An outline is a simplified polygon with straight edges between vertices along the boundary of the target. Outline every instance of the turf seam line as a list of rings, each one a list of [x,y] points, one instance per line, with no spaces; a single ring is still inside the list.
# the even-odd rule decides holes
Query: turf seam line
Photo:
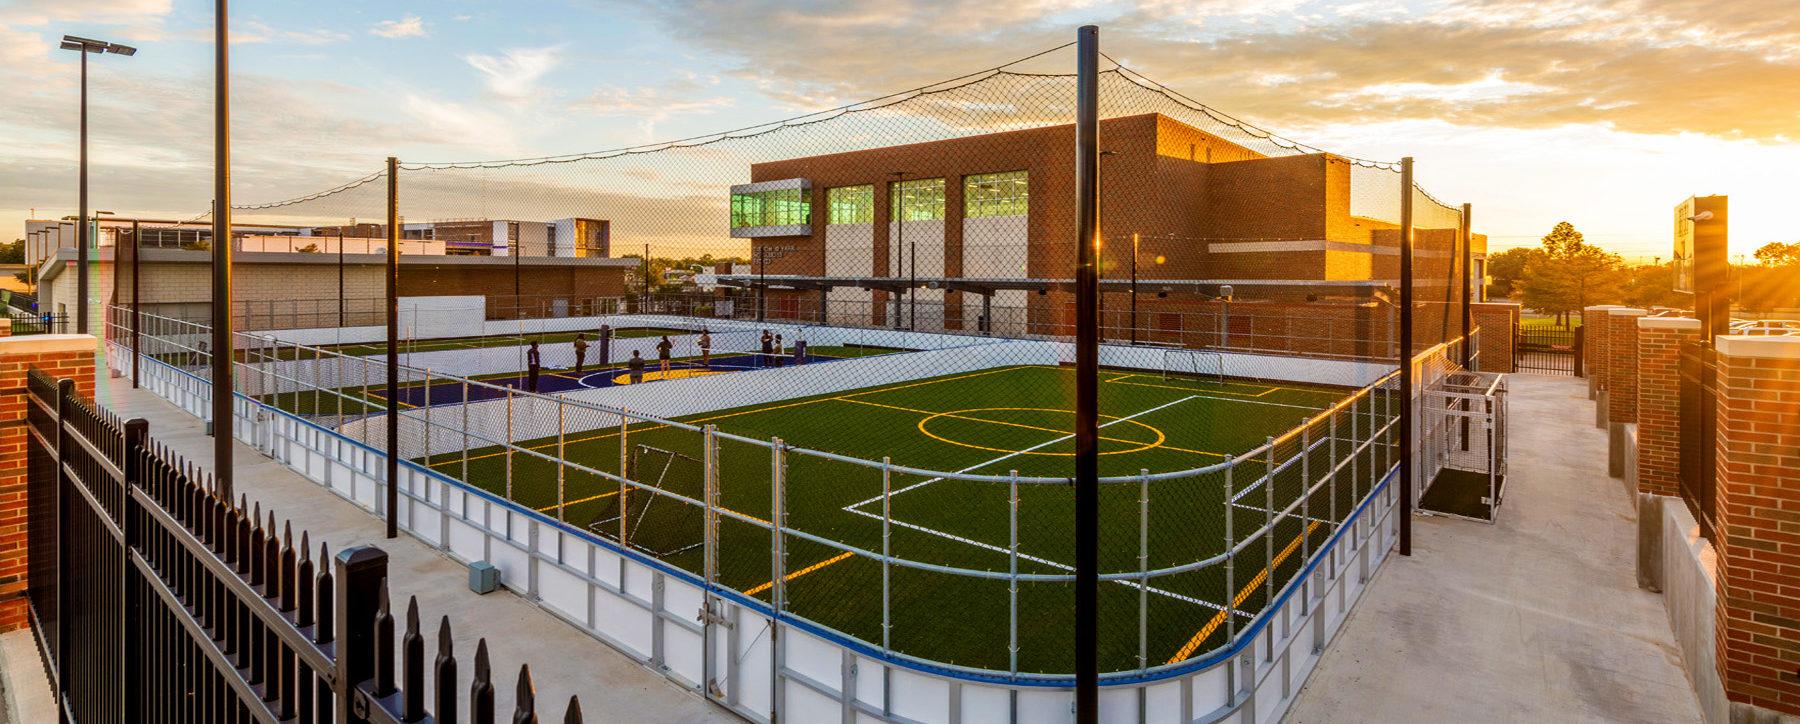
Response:
[[[1271,574],[1272,570],[1280,565],[1319,524],[1315,522],[1309,525],[1305,531],[1297,536],[1267,565],[1250,581],[1243,586],[1233,599],[1231,603],[1232,608],[1236,608],[1260,587],[1263,581]],[[1217,629],[1224,620],[1225,611],[1221,610],[1165,663],[1174,665],[1184,660]]]

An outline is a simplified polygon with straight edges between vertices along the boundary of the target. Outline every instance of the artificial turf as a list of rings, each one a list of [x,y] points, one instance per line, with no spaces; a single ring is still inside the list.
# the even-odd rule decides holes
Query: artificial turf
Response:
[[[1209,565],[1139,583],[1119,581],[1101,584],[1102,670],[1121,671],[1189,658],[1219,647],[1278,591],[1373,487],[1377,445],[1333,472],[1331,451],[1341,460],[1375,419],[1366,400],[1354,431],[1346,414],[1276,444],[1274,483],[1261,485],[1268,456],[1245,460],[1234,469],[1141,484],[1134,480],[1101,486],[1101,571],[1155,569],[1203,560],[1253,536],[1276,511],[1301,504],[1226,564]],[[1072,473],[1073,372],[1066,367],[1014,366],[873,387],[697,415],[677,422],[715,425],[722,432],[759,440],[780,437],[785,445],[932,470],[1053,477]],[[885,628],[881,563],[788,534],[782,539],[785,610],[881,646],[907,654],[952,665],[1011,670],[1009,610],[1015,604],[1008,580],[941,573],[895,564],[888,571]],[[1104,370],[1101,387],[1101,475],[1124,476],[1201,468],[1252,449],[1347,395],[1347,390]],[[927,564],[1000,572],[1067,574],[1073,558],[1073,488],[1063,483],[1018,485],[1017,559],[1011,555],[1010,485],[891,472],[887,550],[895,557]],[[622,506],[628,543],[681,569],[702,572],[702,519],[699,509],[651,492],[631,491],[620,506],[619,483],[538,457],[490,447],[428,458],[431,467],[617,541]],[[791,449],[784,452],[784,528],[876,552],[883,551],[883,472],[879,467],[838,462]],[[559,446],[565,460],[614,475],[626,459],[630,479],[701,500],[702,434],[684,427],[646,424],[628,426],[623,445],[616,427],[565,435]],[[1072,669],[1072,585],[1067,582],[1020,582],[1017,593],[1018,671],[1068,674]],[[767,524],[775,495],[770,446],[722,438],[718,446],[721,509]],[[772,535],[766,527],[723,515],[719,526],[718,583],[766,600],[773,595]],[[560,442],[553,435],[517,444],[554,457]],[[1331,481],[1305,497],[1306,479]],[[1310,455],[1297,456],[1305,440],[1318,443]],[[1220,612],[1230,589],[1235,615]],[[742,384],[757,384],[757,372],[746,372]]]

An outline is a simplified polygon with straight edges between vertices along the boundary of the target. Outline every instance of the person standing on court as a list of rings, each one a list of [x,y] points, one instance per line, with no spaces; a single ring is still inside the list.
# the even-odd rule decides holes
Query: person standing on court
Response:
[[[589,345],[585,338],[585,333],[578,333],[573,343],[575,355],[575,362],[574,371],[578,374],[582,373],[586,354]]]
[[[763,329],[761,337],[761,352],[765,355],[773,354],[773,336],[768,329]]]
[[[541,355],[538,342],[534,340],[530,343],[527,353],[528,390],[534,393],[539,392],[539,378],[541,367]]]
[[[638,384],[642,382],[645,368],[645,361],[640,355],[639,351],[634,350],[627,366],[628,367],[630,384]]]
[[[659,357],[659,366],[663,379],[668,379],[671,365],[671,355],[673,344],[670,340],[667,335],[663,335],[656,346]]]
[[[781,367],[783,363],[783,356],[785,353],[785,348],[781,334],[775,334],[773,342],[773,354],[771,358],[773,366],[777,367]]]
[[[710,369],[710,354],[712,343],[709,331],[703,328],[697,342],[701,355],[703,367]]]

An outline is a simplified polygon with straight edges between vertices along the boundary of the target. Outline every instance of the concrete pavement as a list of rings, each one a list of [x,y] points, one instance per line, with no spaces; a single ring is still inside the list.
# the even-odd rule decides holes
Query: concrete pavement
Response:
[[[1621,481],[1607,476],[1607,434],[1594,427],[1585,381],[1567,377],[1513,375],[1510,379],[1511,414],[1508,485],[1497,525],[1437,517],[1415,519],[1413,556],[1390,558],[1326,653],[1287,716],[1290,722],[1545,722],[1549,721],[1696,722],[1702,716],[1658,595],[1638,589],[1635,578],[1636,505]]]

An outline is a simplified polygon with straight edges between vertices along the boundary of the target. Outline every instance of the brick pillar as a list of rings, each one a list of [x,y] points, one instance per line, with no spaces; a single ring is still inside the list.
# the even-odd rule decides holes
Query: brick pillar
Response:
[[[1647,315],[1646,310],[1629,308],[1610,309],[1607,318],[1607,337],[1608,419],[1612,426],[1636,422],[1638,395],[1638,321]]]
[[[12,322],[9,317],[0,316],[0,337],[6,337],[11,336],[11,328]]]
[[[1520,305],[1515,303],[1478,303],[1470,305],[1474,324],[1479,330],[1479,371],[1509,373],[1514,371],[1515,355],[1514,344],[1520,316]]]
[[[1681,346],[1698,338],[1700,321],[1691,318],[1647,317],[1636,318],[1638,330],[1637,343],[1637,490],[1641,493],[1668,496],[1678,496],[1680,382],[1679,367]]]
[[[26,375],[29,368],[38,367],[55,376],[74,379],[78,390],[91,397],[95,387],[94,366],[97,343],[92,335],[45,334],[0,338],[0,633],[22,628],[28,623],[27,574],[28,525],[26,429]]]
[[[1607,347],[1607,336],[1603,332],[1609,328],[1605,325],[1607,312],[1617,305],[1596,305],[1587,307],[1582,311],[1582,332],[1584,341],[1583,356],[1584,375],[1589,379],[1589,399],[1599,399],[1599,395],[1605,388],[1605,354]]]
[[[1717,614],[1715,619],[1719,672],[1736,721],[1762,720],[1740,710],[1747,705],[1800,716],[1800,631],[1800,588],[1792,571],[1800,570],[1800,337],[1719,336],[1716,343],[1718,365],[1716,494],[1718,523]]]

